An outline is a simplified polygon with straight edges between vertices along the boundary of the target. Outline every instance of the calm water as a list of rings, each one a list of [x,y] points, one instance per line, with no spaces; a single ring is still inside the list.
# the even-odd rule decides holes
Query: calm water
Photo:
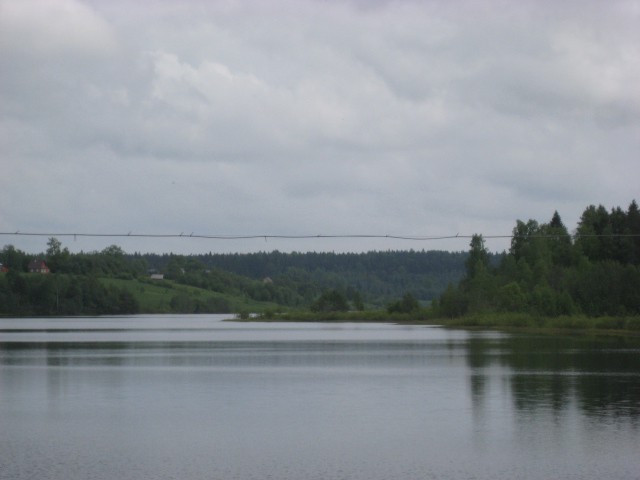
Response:
[[[220,316],[142,316],[132,317],[65,319],[0,319],[0,479],[136,479],[510,479],[640,479],[640,342],[633,339],[564,338],[373,324],[270,324],[223,322]]]

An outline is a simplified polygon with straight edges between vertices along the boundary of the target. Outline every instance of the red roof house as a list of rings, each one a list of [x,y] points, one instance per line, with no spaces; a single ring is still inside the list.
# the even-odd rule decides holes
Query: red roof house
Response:
[[[43,260],[34,260],[29,263],[28,267],[28,271],[31,273],[38,273],[45,274],[50,273],[50,271],[46,264]]]

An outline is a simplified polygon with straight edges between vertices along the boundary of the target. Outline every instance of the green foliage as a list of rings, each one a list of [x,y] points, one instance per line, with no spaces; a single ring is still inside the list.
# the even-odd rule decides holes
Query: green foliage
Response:
[[[67,248],[63,248],[61,243],[56,237],[50,237],[47,243],[46,258],[46,262],[49,268],[53,272],[58,272],[64,269],[64,266],[69,262],[70,254]]]
[[[579,222],[575,243],[580,252],[591,261],[599,261],[612,260],[624,264],[629,263],[635,265],[640,265],[640,212],[634,199],[629,206],[627,212],[617,207],[608,212],[601,204],[597,207],[591,205],[584,211]]]
[[[517,281],[513,281],[498,288],[496,299],[497,310],[504,312],[516,312],[525,310],[527,305],[526,296],[522,290],[519,283]]]
[[[406,252],[372,252],[359,254],[309,253],[285,254],[278,252],[239,255],[180,255],[128,254],[115,244],[100,251],[72,253],[57,239],[51,236],[47,243],[46,252],[36,257],[44,258],[53,273],[49,281],[27,277],[30,283],[44,282],[32,293],[19,273],[26,273],[28,264],[34,257],[7,245],[0,252],[0,262],[10,271],[0,295],[2,314],[75,314],[134,311],[137,307],[142,312],[230,312],[251,304],[250,311],[256,311],[276,305],[291,308],[309,308],[324,292],[335,290],[346,298],[346,307],[363,312],[366,305],[383,306],[407,292],[420,301],[427,302],[439,295],[448,283],[463,278],[466,253],[410,251]],[[96,284],[125,289],[128,295],[116,293],[102,294]],[[166,280],[158,282],[149,280],[149,271],[163,273]],[[346,308],[340,301],[320,308]],[[178,284],[192,289],[178,291]],[[52,287],[49,283],[54,277],[58,283]],[[199,297],[196,291],[207,292]]]
[[[336,289],[344,294],[352,307],[357,310],[364,310],[365,306],[382,307],[407,292],[425,303],[437,297],[449,283],[458,281],[464,274],[464,262],[468,254],[436,251],[372,252],[359,254],[311,253],[283,253],[275,251],[268,253],[240,254],[214,254],[187,256],[149,254],[141,256],[150,268],[165,273],[165,278],[184,284],[235,295],[245,295],[252,300],[275,303],[292,308],[308,308],[324,291]],[[489,255],[490,263],[495,261],[496,255]]]
[[[139,304],[141,313],[225,313],[238,312],[243,310],[250,311],[261,311],[268,308],[273,308],[274,304],[253,301],[244,297],[221,293],[177,283],[173,281],[141,279],[124,280],[113,278],[101,278],[101,283],[116,286],[131,292]]]
[[[9,273],[0,273],[0,315],[60,315],[150,312],[217,313],[267,310],[273,318],[286,309],[313,308],[314,314],[337,319],[362,313],[360,318],[371,317],[364,307],[380,307],[386,319],[405,316],[420,317],[428,311],[418,306],[431,301],[430,315],[449,319],[489,317],[493,315],[522,315],[528,318],[557,318],[566,323],[574,316],[629,318],[640,313],[640,211],[634,200],[625,211],[618,207],[608,211],[602,206],[588,206],[582,215],[574,237],[570,236],[557,211],[548,223],[517,221],[508,253],[499,256],[487,252],[482,235],[472,236],[469,253],[433,252],[370,252],[361,254],[309,253],[214,254],[187,256],[177,255],[127,254],[114,244],[99,252],[71,254],[55,237],[48,240],[46,254],[42,254],[53,273],[49,275],[26,274],[27,265],[34,258],[8,244],[0,252],[0,261]],[[167,280],[149,280],[149,270],[164,273]]]
[[[603,207],[588,206],[582,216],[573,241],[556,211],[549,223],[541,224],[534,220],[525,222],[518,220],[514,228],[510,251],[496,268],[488,262],[481,235],[474,235],[467,263],[467,275],[457,287],[450,286],[433,305],[433,312],[439,316],[452,318],[495,313],[521,313],[541,318],[564,318],[582,314],[590,316],[617,316],[640,315],[640,272],[638,242],[640,238],[640,212],[634,200],[626,212],[616,207],[610,213]]]
[[[175,295],[171,298],[170,305],[172,311],[176,313],[194,313],[195,311],[196,304],[192,297],[187,294],[182,292]]]
[[[341,293],[334,289],[323,292],[320,296],[311,306],[311,310],[315,312],[343,312],[349,310],[349,305],[345,296]]]
[[[486,270],[489,266],[489,253],[485,246],[482,235],[473,235],[471,239],[469,256],[466,261],[465,264],[467,272],[467,278],[472,279],[476,277],[479,272]]]
[[[128,290],[99,283],[96,278],[61,274],[51,274],[47,275],[19,273],[15,271],[10,271],[0,278],[0,314],[7,315],[35,316],[44,315],[89,315],[112,314],[133,314],[139,312],[139,305],[133,294]]]
[[[453,318],[462,316],[468,312],[469,302],[468,295],[460,288],[456,288],[452,285],[449,285],[438,301],[433,306],[434,313],[438,316]]]
[[[401,300],[391,303],[387,308],[388,313],[412,313],[417,312],[420,308],[419,302],[410,293],[406,293]]]
[[[528,313],[493,313],[474,314],[450,319],[440,320],[440,323],[452,327],[506,328],[533,329],[537,331],[553,333],[563,330],[581,331],[586,332],[590,331],[611,332],[621,331],[625,333],[630,332],[640,332],[640,316],[603,316],[593,317],[577,314],[549,317]]]
[[[430,322],[424,309],[414,313],[409,314],[399,313],[389,313],[384,310],[379,310],[351,311],[316,312],[308,310],[296,310],[281,312],[276,312],[270,311],[257,316],[258,319],[263,321],[268,320],[299,322],[391,322],[414,323],[425,323]]]
[[[246,254],[207,254],[180,258],[174,255],[143,255],[149,267],[167,274],[169,267],[173,273],[166,276],[191,285],[193,280],[186,265],[187,260],[201,266],[191,272],[197,277],[218,277],[215,288],[219,291],[230,288],[242,291],[253,299],[273,302],[291,307],[307,307],[324,291],[334,289],[342,291],[355,308],[360,308],[356,304],[381,307],[409,292],[420,301],[427,302],[439,296],[449,283],[456,283],[465,275],[464,262],[468,255],[464,252],[418,251],[412,250],[358,253],[342,253],[320,252],[298,253],[265,252]],[[184,274],[177,272],[173,265],[179,260],[179,268],[185,269]],[[244,283],[248,279],[254,283],[237,284],[240,277]],[[354,296],[356,291],[360,297],[360,301]],[[495,256],[491,255],[489,260],[494,261]],[[267,278],[273,283],[264,283]]]
[[[31,257],[24,252],[17,249],[12,245],[6,245],[0,252],[0,263],[2,263],[4,267],[11,271],[23,272],[27,270],[27,267]]]
[[[356,291],[349,298],[352,303],[355,310],[359,311],[363,311],[365,310],[365,306],[362,297],[360,293]]]

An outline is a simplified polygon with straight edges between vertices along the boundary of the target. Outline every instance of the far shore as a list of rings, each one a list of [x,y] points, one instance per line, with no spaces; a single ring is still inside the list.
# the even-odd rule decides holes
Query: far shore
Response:
[[[286,322],[361,323],[371,322],[438,326],[448,328],[479,329],[495,329],[504,331],[555,334],[577,334],[624,335],[640,337],[640,316],[617,316],[590,317],[582,315],[547,317],[522,313],[493,313],[469,315],[455,318],[444,318],[430,317],[427,313],[421,312],[414,314],[391,314],[384,311],[315,312],[305,311],[293,311],[253,315],[236,315],[232,321]]]

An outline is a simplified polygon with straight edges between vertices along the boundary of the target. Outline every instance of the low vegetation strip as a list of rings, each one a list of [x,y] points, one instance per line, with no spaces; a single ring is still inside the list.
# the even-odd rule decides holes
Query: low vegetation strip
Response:
[[[381,310],[369,311],[329,312],[296,311],[282,312],[267,311],[254,316],[237,317],[238,320],[258,321],[307,322],[374,322],[397,323],[411,325],[430,325],[457,328],[474,328],[535,331],[542,333],[551,333],[559,331],[570,332],[584,332],[625,334],[640,336],[640,316],[608,316],[590,317],[583,315],[578,315],[551,317],[521,313],[495,313],[473,314],[452,318],[434,317],[432,311],[424,309],[419,312],[411,313],[390,313]]]
[[[281,253],[182,256],[178,255],[126,254],[114,244],[100,252],[72,254],[55,238],[49,238],[47,251],[35,259],[9,245],[0,250],[0,315],[85,315],[146,313],[239,313],[263,320],[300,321],[374,321],[439,324],[452,326],[640,332],[640,211],[634,199],[627,209],[589,206],[582,215],[575,233],[570,234],[556,211],[548,223],[516,221],[509,250],[501,254],[488,253],[482,235],[472,235],[469,253],[431,252],[370,252],[365,254]]]
[[[449,319],[442,319],[436,323],[452,327],[471,327],[517,329],[522,329],[542,331],[564,330],[579,331],[597,331],[604,332],[613,331],[624,332],[640,336],[640,316],[606,316],[590,317],[583,315],[566,315],[555,317],[550,317],[520,313],[498,314],[492,313],[490,314],[475,314]]]

